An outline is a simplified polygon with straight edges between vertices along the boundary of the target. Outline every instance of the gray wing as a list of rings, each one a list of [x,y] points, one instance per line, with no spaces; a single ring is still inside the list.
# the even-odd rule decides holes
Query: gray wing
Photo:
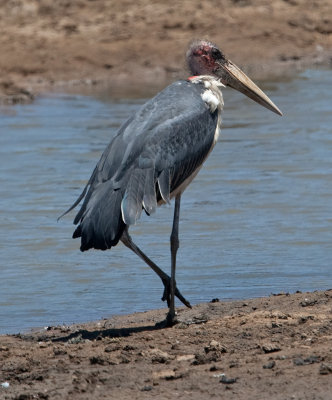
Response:
[[[168,202],[173,192],[200,167],[212,147],[217,121],[217,112],[212,113],[201,98],[202,86],[185,81],[180,81],[171,85],[143,105],[139,111],[125,123],[103,153],[87,185],[79,198],[66,213],[76,206],[84,198],[81,208],[75,218],[74,223],[80,223],[73,236],[82,238],[81,251],[92,247],[103,249],[116,245],[121,236],[126,225],[135,224],[143,209],[149,214],[154,213],[158,201],[162,200]]]

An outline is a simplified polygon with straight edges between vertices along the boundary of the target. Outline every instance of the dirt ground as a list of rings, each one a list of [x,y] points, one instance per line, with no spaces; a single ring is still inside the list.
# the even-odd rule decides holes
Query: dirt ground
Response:
[[[288,400],[332,400],[332,290],[318,292],[274,295],[269,297],[242,301],[220,302],[216,299],[212,302],[195,306],[190,310],[182,307],[178,311],[179,323],[171,328],[162,328],[157,325],[165,316],[166,310],[151,311],[79,325],[50,327],[31,333],[6,336],[0,336],[1,383],[10,387],[0,387],[0,398],[13,400],[52,399],[171,399],[178,398],[185,399]]]
[[[28,400],[33,399],[196,399],[295,400],[332,399],[332,290],[322,292],[285,294],[258,299],[229,302],[213,302],[196,306],[192,310],[179,308],[179,323],[171,328],[161,328],[157,323],[163,320],[167,310],[150,311],[82,325],[49,327],[32,333],[0,336],[0,399]],[[307,67],[332,66],[332,0],[223,0],[202,2],[197,0],[173,1],[124,0],[120,2],[101,0],[2,0],[0,10],[0,101],[10,104],[32,101],[39,92],[106,85],[112,90],[159,84],[185,75],[184,52],[191,39],[204,37],[216,42],[230,58],[256,79],[279,77]]]
[[[4,102],[11,103],[31,101],[38,92],[60,87],[66,91],[71,87],[107,84],[111,88],[118,87],[158,85],[181,76],[186,76],[184,54],[189,42],[194,38],[207,38],[217,43],[228,57],[256,79],[279,77],[299,69],[321,65],[332,65],[332,0],[206,0],[163,1],[137,0],[110,1],[104,0],[0,0],[0,99]]]

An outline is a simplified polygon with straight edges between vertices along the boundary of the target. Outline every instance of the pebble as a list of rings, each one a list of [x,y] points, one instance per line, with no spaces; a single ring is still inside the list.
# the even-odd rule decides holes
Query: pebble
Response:
[[[298,366],[307,365],[315,363],[320,362],[320,358],[321,357],[312,355],[304,359],[300,357],[297,358],[293,360],[294,365]]]
[[[10,385],[9,382],[3,382],[2,384],[1,382],[1,387],[4,388],[9,388]]]
[[[305,364],[304,360],[301,358],[297,358],[293,360],[294,365],[299,366],[301,366]]]
[[[300,304],[302,307],[306,307],[315,305],[318,302],[315,300],[311,300],[307,298],[305,298],[304,301],[301,301]]]
[[[298,324],[303,324],[307,322],[309,320],[314,320],[314,316],[310,315],[308,315],[304,316],[299,317],[298,321],[300,323]]]
[[[229,378],[225,375],[223,375],[220,380],[221,383],[226,384],[231,384],[236,383],[237,379],[238,378]]]
[[[108,362],[105,359],[99,356],[93,356],[89,358],[90,364],[93,365],[104,365]]]
[[[226,353],[228,349],[219,342],[215,340],[212,340],[209,344],[209,345],[204,347],[205,352],[208,353],[212,351],[218,351],[216,352]]]
[[[218,374],[213,374],[213,377],[218,378],[220,378],[226,375],[224,373],[220,373]]]
[[[271,361],[264,365],[263,366],[264,369],[272,369],[276,364],[274,360]]]
[[[332,374],[332,363],[329,364],[323,363],[320,365],[319,372],[322,375]]]
[[[261,346],[262,350],[266,353],[270,353],[280,351],[281,349],[277,344],[269,343],[267,344],[265,344]]]
[[[165,363],[171,359],[175,358],[169,354],[157,348],[156,349],[152,349],[147,352],[146,355],[150,358],[151,358],[152,363]]]
[[[220,301],[219,298],[214,298],[209,302],[212,303],[216,303]]]

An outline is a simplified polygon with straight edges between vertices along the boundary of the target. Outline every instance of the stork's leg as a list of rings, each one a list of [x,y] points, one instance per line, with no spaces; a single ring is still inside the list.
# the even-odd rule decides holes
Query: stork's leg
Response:
[[[148,265],[152,268],[153,271],[157,273],[164,285],[164,291],[162,299],[163,301],[167,300],[168,305],[170,308],[171,296],[171,278],[163,271],[148,257],[147,257],[133,241],[128,231],[128,227],[127,226],[122,236],[121,240],[125,246],[132,250],[136,254]],[[175,290],[174,294],[178,297],[181,302],[189,308],[191,308],[190,304],[182,295],[175,285]]]
[[[179,218],[180,208],[181,194],[177,194],[175,198],[175,202],[173,224],[172,231],[170,239],[171,257],[171,288],[170,299],[169,312],[167,316],[167,324],[172,325],[176,322],[175,303],[175,296],[174,298],[175,293],[176,283],[175,279],[176,267],[176,259],[177,251],[179,247],[179,240],[178,236],[179,230]]]

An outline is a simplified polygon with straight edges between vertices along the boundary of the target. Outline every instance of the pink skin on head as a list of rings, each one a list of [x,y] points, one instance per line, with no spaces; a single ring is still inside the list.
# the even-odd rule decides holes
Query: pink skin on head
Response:
[[[187,59],[188,65],[193,75],[213,75],[214,73],[219,67],[218,63],[216,62],[217,58],[222,57],[220,52],[215,45],[209,42],[205,41],[199,41],[192,44],[187,53]],[[218,52],[216,55],[216,51]]]

